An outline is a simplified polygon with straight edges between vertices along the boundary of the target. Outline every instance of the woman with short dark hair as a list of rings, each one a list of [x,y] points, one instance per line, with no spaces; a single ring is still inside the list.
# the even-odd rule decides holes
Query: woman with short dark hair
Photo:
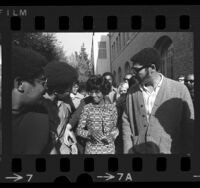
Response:
[[[109,92],[111,86],[108,81],[99,75],[94,75],[89,78],[86,86],[89,93],[92,98],[92,103],[85,105],[81,116],[77,130],[77,134],[82,137],[87,139],[85,150],[85,154],[115,154],[115,147],[114,142],[119,133],[119,132],[116,126],[117,122],[117,110],[114,104],[110,104],[105,97]]]

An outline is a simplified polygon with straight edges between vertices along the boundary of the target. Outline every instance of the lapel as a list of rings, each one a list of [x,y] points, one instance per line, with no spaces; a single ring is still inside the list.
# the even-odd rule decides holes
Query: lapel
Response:
[[[137,108],[140,109],[141,109],[141,105],[143,105],[144,108],[143,109],[145,110],[145,114],[146,112],[144,102],[142,91],[140,89],[138,84],[137,91],[133,96],[132,94],[132,98],[133,104],[132,104],[134,108],[134,103],[138,104],[137,105]]]
[[[159,107],[163,97],[165,93],[166,83],[166,79],[163,75],[163,81],[156,97],[152,110],[151,114],[155,114],[156,111],[158,107]]]

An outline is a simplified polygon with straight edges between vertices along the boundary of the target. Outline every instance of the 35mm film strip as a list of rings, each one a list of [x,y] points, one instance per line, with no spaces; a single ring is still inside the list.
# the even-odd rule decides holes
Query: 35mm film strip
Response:
[[[181,5],[165,6],[130,6],[43,6],[0,7],[0,32],[1,86],[0,173],[0,182],[5,183],[66,182],[134,182],[171,181],[200,181],[200,167],[199,156],[200,152],[199,127],[199,91],[198,82],[200,73],[198,67],[200,42],[199,5],[185,6]]]

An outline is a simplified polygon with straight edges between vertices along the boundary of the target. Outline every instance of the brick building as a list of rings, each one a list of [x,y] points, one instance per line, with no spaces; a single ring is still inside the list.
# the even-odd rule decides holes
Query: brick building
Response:
[[[162,62],[160,70],[164,75],[168,77],[173,79],[177,79],[179,75],[186,75],[193,72],[193,32],[139,32],[119,33],[115,33],[109,33],[110,39],[110,46],[111,66],[111,70],[114,76],[117,83],[121,82],[125,74],[131,71],[132,61],[131,63],[130,59],[133,55],[142,49],[148,47],[155,47],[160,53],[162,58]]]

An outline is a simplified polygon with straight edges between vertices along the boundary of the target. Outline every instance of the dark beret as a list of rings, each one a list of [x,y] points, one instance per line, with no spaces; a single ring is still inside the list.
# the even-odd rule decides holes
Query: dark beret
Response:
[[[132,62],[136,63],[140,63],[141,65],[145,65],[154,64],[158,67],[159,67],[161,59],[159,52],[154,48],[144,48],[144,49],[135,54],[131,59]]]
[[[46,65],[44,69],[45,73],[46,76],[48,81],[47,80],[47,85],[50,86],[67,85],[71,85],[78,79],[78,75],[76,69],[71,66],[65,62],[50,62],[50,63]]]

